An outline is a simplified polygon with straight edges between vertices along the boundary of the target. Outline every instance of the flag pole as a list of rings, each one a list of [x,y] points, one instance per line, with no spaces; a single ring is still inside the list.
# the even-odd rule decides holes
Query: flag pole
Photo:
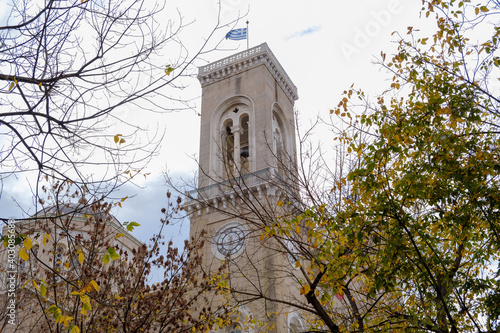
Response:
[[[246,21],[247,27],[247,51],[249,48],[249,22],[248,20]]]

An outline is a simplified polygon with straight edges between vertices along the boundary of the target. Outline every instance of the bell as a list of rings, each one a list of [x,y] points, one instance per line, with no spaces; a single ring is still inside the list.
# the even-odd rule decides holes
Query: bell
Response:
[[[245,146],[241,148],[241,151],[240,156],[246,158],[250,157],[249,156],[249,147],[247,146]]]

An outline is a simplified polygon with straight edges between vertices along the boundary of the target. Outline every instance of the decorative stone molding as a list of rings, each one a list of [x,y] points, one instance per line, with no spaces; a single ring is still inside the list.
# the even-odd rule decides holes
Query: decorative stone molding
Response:
[[[185,193],[185,200],[182,208],[191,216],[196,210],[200,217],[202,209],[205,208],[207,213],[213,210],[217,211],[221,207],[218,203],[222,203],[221,211],[227,209],[229,204],[235,207],[237,203],[236,199],[246,197],[250,200],[262,200],[265,195],[277,202],[280,196],[285,193],[272,183],[281,183],[282,179],[274,168],[267,168],[254,173],[247,174],[241,178],[237,178],[232,181],[238,181],[245,186],[237,189],[228,187],[231,181],[227,181],[220,183],[189,191]]]
[[[297,87],[293,83],[268,46],[266,42],[260,45],[238,53],[207,65],[199,67],[198,78],[202,86],[224,79],[230,76],[238,74],[250,68],[263,64],[268,67],[273,76],[284,91],[289,99],[293,102],[298,99]]]

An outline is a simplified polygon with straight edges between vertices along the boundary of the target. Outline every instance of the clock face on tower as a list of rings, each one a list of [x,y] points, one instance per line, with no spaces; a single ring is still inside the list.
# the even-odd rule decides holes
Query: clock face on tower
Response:
[[[236,222],[232,222],[225,225],[218,230],[213,239],[212,246],[212,250],[218,259],[222,259],[228,256],[235,257],[242,253],[244,249],[245,245],[247,231],[244,225]]]

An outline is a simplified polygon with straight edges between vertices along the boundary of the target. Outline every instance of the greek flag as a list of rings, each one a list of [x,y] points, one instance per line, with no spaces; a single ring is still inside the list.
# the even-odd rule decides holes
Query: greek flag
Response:
[[[236,29],[229,31],[226,35],[226,39],[235,40],[242,40],[247,38],[247,28],[238,28],[240,29]]]

